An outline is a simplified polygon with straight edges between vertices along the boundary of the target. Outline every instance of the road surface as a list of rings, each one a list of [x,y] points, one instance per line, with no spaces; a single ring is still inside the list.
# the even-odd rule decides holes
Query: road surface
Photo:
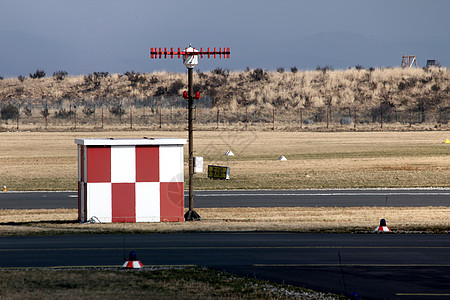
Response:
[[[356,291],[363,299],[427,299],[433,296],[450,297],[450,240],[447,235],[415,234],[312,234],[290,233],[247,233],[229,232],[225,233],[192,233],[170,234],[55,236],[0,237],[0,268],[29,267],[74,266],[120,266],[123,262],[123,258],[131,250],[135,250],[140,261],[145,265],[192,265],[203,266],[243,275],[301,286],[321,291],[328,291],[340,294],[349,294]]]
[[[450,298],[450,240],[447,235],[396,234],[320,234],[280,233],[232,233],[197,233],[130,235],[111,235],[0,237],[0,267],[103,266],[120,266],[129,250],[134,249],[144,265],[193,265],[204,266],[243,275],[301,286],[321,291],[345,294],[356,292],[365,299],[381,299],[392,298],[407,299]],[[374,189],[370,190],[307,190],[285,191],[197,191],[195,207],[214,207],[339,206],[343,207],[366,206],[450,206],[450,189]],[[0,192],[0,209],[77,208],[77,192]]]
[[[196,191],[194,207],[198,208],[219,207],[333,207],[383,206],[393,206],[397,207],[408,206],[414,207],[425,206],[450,206],[450,189],[351,189],[347,190],[290,190],[226,191]],[[32,209],[77,208],[77,194],[74,190],[67,192],[0,192],[0,209]],[[185,207],[189,207],[186,201]],[[185,199],[187,200],[187,193]]]

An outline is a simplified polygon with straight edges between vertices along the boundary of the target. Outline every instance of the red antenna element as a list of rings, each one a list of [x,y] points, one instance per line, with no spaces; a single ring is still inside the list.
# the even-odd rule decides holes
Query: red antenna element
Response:
[[[204,49],[200,47],[200,51],[195,50],[195,48],[185,48],[183,52],[178,47],[178,51],[174,51],[171,47],[169,52],[165,47],[163,51],[161,48],[150,48],[150,59],[162,58],[163,55],[166,59],[169,55],[171,59],[176,55],[179,59],[182,56],[197,56],[201,58],[205,55],[209,59],[212,54],[215,59],[217,54],[221,58],[226,58],[230,58],[230,48],[221,48],[221,46],[217,52],[216,46],[212,52],[208,46],[206,51],[202,50]]]

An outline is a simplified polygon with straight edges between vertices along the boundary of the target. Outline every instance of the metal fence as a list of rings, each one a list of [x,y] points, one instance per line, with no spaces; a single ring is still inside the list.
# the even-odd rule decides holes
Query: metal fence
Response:
[[[78,99],[61,99],[57,101],[35,100],[20,101],[10,100],[2,100],[0,130],[75,130],[79,129],[94,130],[109,128],[124,129],[152,129],[184,130],[187,124],[187,101],[180,97],[152,97],[145,99],[98,99],[94,100]],[[213,107],[210,97],[204,97],[196,102],[196,107],[194,115],[197,126],[203,126],[207,128],[231,128],[241,130],[248,130],[253,128],[266,129],[305,130],[326,129],[330,130],[387,129],[392,127],[408,129],[413,127],[449,129],[450,107],[438,108],[428,108],[419,106],[398,108],[382,106],[371,108],[345,107],[297,108],[256,107],[222,108]]]

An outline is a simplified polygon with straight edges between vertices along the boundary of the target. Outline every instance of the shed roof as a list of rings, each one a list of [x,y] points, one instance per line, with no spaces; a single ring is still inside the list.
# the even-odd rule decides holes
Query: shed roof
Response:
[[[110,138],[105,139],[93,138],[88,138],[84,139],[82,138],[78,138],[74,140],[76,144],[88,146],[123,146],[146,145],[183,145],[187,143],[187,139],[175,138],[150,138],[132,139],[122,138],[118,139]]]

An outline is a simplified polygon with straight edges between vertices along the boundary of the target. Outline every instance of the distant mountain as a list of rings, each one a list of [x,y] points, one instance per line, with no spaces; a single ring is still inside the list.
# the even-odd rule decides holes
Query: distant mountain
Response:
[[[328,65],[338,69],[344,69],[358,65],[369,67],[400,66],[402,55],[416,54],[419,66],[423,67],[428,59],[436,59],[444,66],[450,66],[450,40],[423,42],[387,42],[371,39],[361,34],[348,32],[325,32],[281,42],[276,36],[249,36],[241,32],[222,32],[219,36],[212,30],[192,39],[194,47],[231,47],[231,59],[203,59],[197,68],[203,71],[218,67],[236,70],[243,70],[247,67],[274,70],[279,67],[283,67],[288,71],[293,65],[300,69],[314,69],[318,66]],[[104,71],[112,73],[121,73],[131,69],[140,72],[151,72],[161,70],[180,72],[185,70],[180,61],[168,59],[150,60],[148,52],[151,47],[186,47],[189,42],[182,38],[179,32],[174,33],[167,39],[151,35],[143,37],[139,35],[113,36],[103,36],[95,41],[96,45],[87,45],[75,40],[69,43],[49,38],[38,37],[22,32],[0,31],[0,76],[12,77],[33,73],[38,69],[43,69],[50,77],[54,71],[63,70],[72,75],[86,74],[98,71]],[[172,43],[178,40],[183,42]]]

